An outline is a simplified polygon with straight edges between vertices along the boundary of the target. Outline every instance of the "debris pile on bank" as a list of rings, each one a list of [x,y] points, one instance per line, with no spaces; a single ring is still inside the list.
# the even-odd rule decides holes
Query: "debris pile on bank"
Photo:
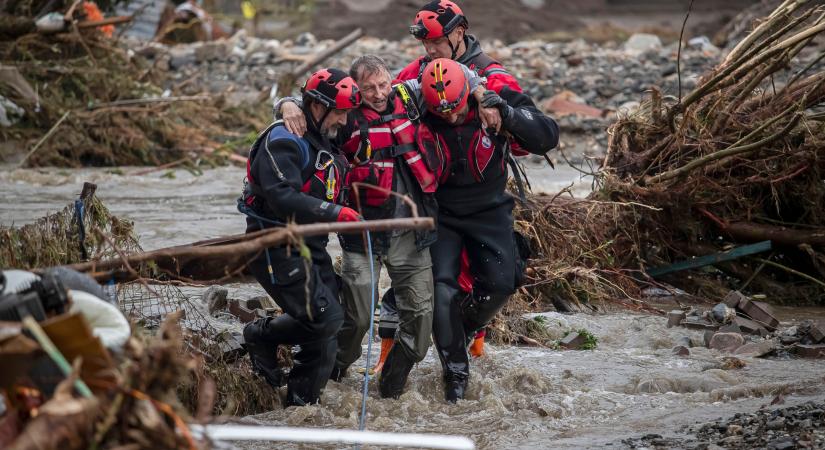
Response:
[[[67,312],[36,321],[30,316],[21,322],[0,321],[0,351],[4,364],[1,380],[0,446],[12,449],[38,448],[43,449],[108,448],[119,446],[146,448],[197,448],[186,422],[190,415],[180,404],[176,394],[176,386],[190,377],[198,362],[182,352],[183,340],[174,316],[169,318],[154,337],[135,335],[119,345],[108,342],[91,329],[85,313]],[[78,292],[68,291],[69,303],[77,300]],[[203,403],[207,410],[198,412],[205,418],[210,412],[208,403]]]
[[[825,274],[825,256],[822,252],[825,196],[822,184],[825,150],[825,68],[811,64],[798,65],[795,58],[825,32],[825,19],[818,7],[787,1],[739,44],[716,69],[706,74],[696,88],[670,103],[654,90],[651,99],[636,113],[623,118],[611,127],[611,141],[604,167],[603,187],[595,195],[617,201],[634,201],[659,208],[661,212],[647,215],[648,224],[639,223],[639,249],[646,268],[721,251],[727,247],[771,240],[772,252],[762,257],[750,257],[747,265],[739,261],[716,265],[729,276],[703,284],[698,278],[688,279],[681,274],[661,277],[678,287],[711,298],[720,298],[737,285],[747,285],[751,291],[769,293],[772,302],[795,301],[823,302],[825,283],[819,281]]]
[[[718,303],[732,288],[769,296],[770,303],[821,304],[825,299],[825,255],[823,251],[825,227],[825,189],[822,184],[825,154],[825,69],[817,59],[801,65],[797,58],[825,32],[825,19],[817,7],[787,1],[734,49],[718,67],[703,76],[694,90],[684,90],[681,97],[666,97],[657,89],[636,111],[622,115],[610,130],[610,144],[597,189],[585,200],[567,200],[562,197],[533,197],[531,205],[517,210],[516,217],[533,242],[539,256],[531,263],[534,275],[522,291],[522,300],[528,305],[545,303],[560,295],[569,304],[592,304],[604,298],[630,305],[641,296],[641,288],[676,286],[696,298]],[[755,243],[760,249],[747,252],[740,246]],[[704,258],[707,262],[679,268],[673,263],[697,263]],[[555,286],[548,293],[541,288]]]
[[[155,165],[178,161],[194,164],[198,159],[222,162],[226,155],[216,151],[227,143],[246,139],[246,134],[259,128],[268,119],[269,113],[255,104],[246,104],[235,107],[224,106],[222,97],[203,95],[182,95],[179,86],[162,87],[164,76],[131,50],[122,46],[95,28],[70,27],[54,33],[28,29],[0,42],[0,104],[4,112],[0,135],[6,143],[1,156],[8,161],[31,166],[65,166]],[[29,19],[44,6],[50,7],[45,12],[67,16],[69,24],[83,23],[82,8],[75,10],[63,2],[51,2],[47,5],[31,6]],[[14,4],[24,5],[31,2],[8,2],[5,11],[16,11]],[[2,14],[2,18],[21,17]]]
[[[668,327],[680,326],[691,329],[704,331],[702,344],[706,347],[738,356],[759,357],[775,354],[785,354],[792,353],[804,358],[825,358],[825,325],[811,320],[806,320],[792,327],[780,329],[780,322],[769,304],[748,297],[737,291],[731,291],[723,301],[709,310],[691,307],[685,309],[669,311],[667,318]],[[681,343],[673,348],[673,353],[682,356],[689,356],[691,347],[697,346],[688,340],[687,345]]]
[[[47,216],[19,228],[0,226],[0,268],[29,269],[65,265],[87,260],[91,258],[110,258],[117,257],[119,252],[131,253],[140,249],[131,222],[119,218],[111,214],[99,198],[95,196],[96,185],[85,183],[77,200],[59,212]]]

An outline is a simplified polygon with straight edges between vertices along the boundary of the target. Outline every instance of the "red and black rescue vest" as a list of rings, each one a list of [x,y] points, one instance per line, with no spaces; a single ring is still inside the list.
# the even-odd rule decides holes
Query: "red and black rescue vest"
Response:
[[[382,115],[369,108],[361,108],[355,112],[357,128],[342,148],[352,162],[352,166],[348,178],[348,185],[357,182],[378,186],[381,190],[367,189],[360,196],[367,206],[376,207],[384,206],[389,203],[390,191],[394,189],[395,165],[401,163],[406,165],[424,193],[434,193],[437,186],[437,180],[440,173],[441,161],[437,154],[420,151],[416,139],[418,126],[417,119],[417,111],[410,112],[405,105],[400,92],[394,91],[390,99],[393,107],[391,113]]]
[[[269,142],[281,139],[287,139],[296,143],[301,153],[301,171],[303,183],[301,188],[301,192],[331,203],[337,202],[345,181],[347,163],[343,156],[314,146],[305,138],[299,137],[287,131],[280,121],[272,124],[262,133],[258,137],[251,147],[247,163],[247,178],[249,185],[249,192],[245,192],[243,201],[248,206],[252,207],[256,201],[256,197],[262,194],[251,173],[251,164],[255,157],[271,158],[269,146]],[[273,164],[273,170],[278,170],[277,165]]]

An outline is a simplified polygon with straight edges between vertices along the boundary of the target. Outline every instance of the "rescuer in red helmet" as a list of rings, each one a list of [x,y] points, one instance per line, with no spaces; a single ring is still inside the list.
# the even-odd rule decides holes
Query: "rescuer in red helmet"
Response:
[[[346,159],[330,141],[346,123],[347,113],[361,105],[361,95],[353,79],[339,69],[323,69],[311,75],[303,87],[302,109],[309,126],[302,138],[289,132],[281,121],[276,121],[261,133],[250,149],[244,195],[239,201],[239,209],[247,215],[247,232],[283,226],[288,222],[307,223],[361,220],[359,215],[354,209],[336,204],[347,170]],[[288,374],[286,406],[312,404],[317,402],[333,368],[337,343],[336,335],[343,321],[343,314],[338,298],[338,285],[330,257],[326,250],[328,236],[306,237],[304,241],[310,252],[310,263],[301,255],[299,246],[281,245],[268,248],[249,264],[249,269],[261,285],[285,313],[275,318],[262,318],[248,324],[244,329],[245,344],[254,368],[267,382],[276,387],[283,384],[284,376],[277,364],[276,351],[278,345],[301,346],[293,359],[294,365]]]
[[[499,109],[502,119],[501,133],[493,134],[481,126],[476,107],[477,100],[471,95],[466,76],[457,61],[440,58],[427,63],[421,74],[421,91],[428,113],[418,133],[422,152],[434,147],[443,151],[444,167],[435,196],[438,203],[437,229],[438,239],[431,249],[434,278],[434,304],[433,333],[435,345],[442,363],[447,401],[453,402],[464,397],[469,377],[469,359],[467,347],[476,332],[485,326],[505,304],[523,277],[525,250],[514,233],[512,211],[515,199],[506,191],[508,165],[512,165],[511,146],[516,145],[531,153],[543,155],[557,146],[559,134],[557,123],[538,110],[528,96],[510,89],[503,89],[501,95],[489,90],[483,95],[481,105]],[[472,294],[463,293],[459,283],[462,249],[466,249],[472,281]]]

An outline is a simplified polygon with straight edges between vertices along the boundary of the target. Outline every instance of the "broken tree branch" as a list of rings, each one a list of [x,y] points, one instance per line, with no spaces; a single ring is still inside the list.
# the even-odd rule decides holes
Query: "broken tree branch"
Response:
[[[296,79],[317,65],[320,64],[330,57],[347,47],[361,37],[363,33],[362,28],[358,28],[341,39],[328,48],[320,52],[290,72],[283,75],[278,82],[278,87],[277,92],[281,95],[287,95],[295,83]]]
[[[22,167],[31,155],[51,136],[68,116],[71,111],[66,111],[63,115],[52,127],[23,158],[18,165],[18,167]]]
[[[157,97],[138,99],[129,99],[116,101],[94,105],[87,109],[92,110],[113,107],[153,103],[165,103],[187,101],[202,101],[212,98],[208,95],[197,95],[193,96],[161,97]]]
[[[645,180],[645,184],[653,184],[669,180],[684,175],[693,170],[720,159],[757,150],[770,143],[785,136],[795,127],[802,115],[801,113],[797,113],[785,127],[778,132],[759,141],[744,145],[738,146],[733,146],[696,159],[685,165],[649,178]]]
[[[302,225],[288,225],[284,227],[262,230],[252,233],[219,238],[190,245],[178,246],[129,255],[124,258],[119,258],[75,264],[68,267],[81,272],[102,272],[122,269],[129,266],[135,267],[142,263],[153,263],[165,270],[177,269],[180,273],[182,265],[192,261],[202,264],[209,262],[213,262],[224,267],[232,261],[239,261],[252,254],[267,248],[281,245],[298,236],[317,236],[332,233],[352,233],[364,230],[381,231],[400,229],[434,229],[434,222],[432,218],[407,218],[356,222],[319,223]]]

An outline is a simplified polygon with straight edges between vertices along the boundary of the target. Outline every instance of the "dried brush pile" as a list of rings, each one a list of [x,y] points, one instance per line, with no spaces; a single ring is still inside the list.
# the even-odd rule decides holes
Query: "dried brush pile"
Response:
[[[493,326],[495,340],[516,343],[528,330],[522,313],[546,310],[548,303],[565,312],[615,303],[631,309],[655,310],[641,301],[642,288],[675,286],[708,301],[720,301],[732,288],[766,295],[771,303],[790,304],[825,304],[825,68],[825,9],[816,2],[787,0],[756,26],[714,70],[704,75],[696,89],[683,96],[664,96],[654,87],[651,98],[633,113],[621,118],[609,128],[609,150],[598,178],[598,188],[584,201],[562,196],[534,196],[515,212],[517,228],[531,240],[534,253],[526,282]],[[772,252],[652,279],[645,270],[769,239],[772,243]]]
[[[132,165],[157,165],[184,160],[192,164],[202,162],[220,164],[247,138],[247,134],[261,128],[269,118],[269,110],[259,105],[247,105],[243,107],[225,107],[223,98],[206,95],[183,96],[175,86],[164,93],[164,76],[142,58],[120,47],[116,41],[91,28],[70,30],[52,35],[44,35],[34,31],[9,39],[0,39],[0,65],[13,67],[37,95],[36,101],[23,98],[10,86],[0,82],[0,95],[15,101],[27,111],[24,118],[12,127],[0,128],[0,136],[5,141],[18,142],[30,156],[23,162],[30,167],[55,166],[66,167]]]
[[[117,251],[134,252],[140,249],[132,223],[112,215],[105,206],[94,194],[94,185],[87,183],[84,187],[78,202],[68,205],[62,210],[19,228],[0,226],[0,268],[31,269],[65,265],[97,258],[111,258],[119,256]]]
[[[732,50],[716,69],[703,77],[695,91],[669,102],[656,93],[637,113],[620,120],[610,128],[611,139],[605,165],[603,187],[597,195],[617,201],[646,203],[663,211],[651,216],[652,224],[640,224],[640,255],[647,268],[720,250],[727,246],[771,240],[774,253],[719,266],[729,276],[714,290],[709,288],[702,294],[713,298],[746,284],[753,290],[767,294],[774,302],[823,303],[825,295],[825,201],[825,69],[822,52],[809,63],[799,66],[797,55],[816,47],[825,30],[825,9],[803,1],[785,1]],[[690,289],[685,277],[675,276],[667,279],[680,287]]]

